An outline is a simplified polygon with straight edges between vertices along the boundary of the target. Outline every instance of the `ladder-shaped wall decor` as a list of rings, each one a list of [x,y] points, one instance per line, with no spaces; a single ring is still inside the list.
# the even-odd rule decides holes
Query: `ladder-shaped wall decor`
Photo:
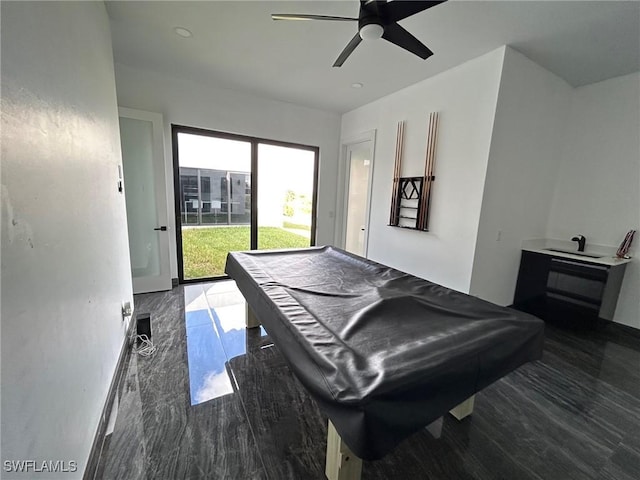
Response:
[[[432,184],[435,179],[434,172],[434,166],[439,116],[437,112],[432,112],[429,118],[424,176],[420,177],[401,177],[404,136],[404,122],[398,122],[396,142],[394,174],[390,218],[390,225],[424,231],[428,231],[429,207],[429,202],[432,188]]]

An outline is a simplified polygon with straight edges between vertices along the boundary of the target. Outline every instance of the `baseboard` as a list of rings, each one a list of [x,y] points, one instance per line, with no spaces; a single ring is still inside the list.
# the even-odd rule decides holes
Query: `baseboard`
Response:
[[[640,341],[640,329],[630,326],[616,322],[608,320],[601,320],[611,332],[620,337],[627,337],[636,341]]]
[[[177,278],[172,278],[171,280],[172,288],[174,288],[178,286],[179,284],[179,279]]]
[[[524,303],[510,305],[509,307],[536,315],[547,323],[560,328],[578,331],[583,333],[588,332],[595,332],[601,340],[609,341],[624,346],[633,350],[640,351],[640,329],[610,320],[597,317],[596,315],[576,317],[569,316],[565,317],[556,311],[548,310],[554,314],[546,315],[544,309],[536,309]]]
[[[101,415],[85,470],[84,469],[83,480],[94,480],[98,467],[104,443],[106,431],[115,397],[127,364],[131,351],[132,341],[135,330],[136,317],[133,313],[123,343],[114,374],[107,394],[107,398]]]

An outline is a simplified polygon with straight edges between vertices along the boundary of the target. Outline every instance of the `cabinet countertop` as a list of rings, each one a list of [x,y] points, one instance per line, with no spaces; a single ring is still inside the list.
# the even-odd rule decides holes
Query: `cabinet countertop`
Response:
[[[596,258],[583,256],[574,254],[549,250],[550,247],[538,247],[533,246],[529,247],[523,247],[522,250],[525,251],[563,258],[599,265],[609,266],[609,267],[621,265],[628,263],[633,259],[620,259],[614,256],[609,255]]]

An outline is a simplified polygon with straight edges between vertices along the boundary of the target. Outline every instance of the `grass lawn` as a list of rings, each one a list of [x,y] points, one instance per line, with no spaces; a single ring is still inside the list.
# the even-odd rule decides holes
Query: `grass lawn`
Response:
[[[250,250],[250,226],[222,227],[182,229],[184,278],[189,279],[224,275],[224,269],[227,253],[231,251]],[[259,249],[284,248],[303,248],[309,246],[309,239],[276,227],[259,227],[258,233]]]
[[[310,231],[311,227],[308,225],[299,224],[285,221],[284,223],[283,221],[283,227],[293,229]]]

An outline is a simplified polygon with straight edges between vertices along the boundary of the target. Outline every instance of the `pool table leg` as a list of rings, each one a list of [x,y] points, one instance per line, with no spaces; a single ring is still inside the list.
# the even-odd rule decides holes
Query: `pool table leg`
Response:
[[[353,454],[345,443],[344,443],[330,420],[329,419],[328,426],[326,461],[325,473],[328,480],[360,480],[362,468],[362,460]]]
[[[448,412],[458,420],[461,420],[468,416],[472,414],[474,406],[474,401],[475,395],[473,395],[460,404]]]
[[[261,324],[251,308],[247,302],[246,305],[246,328],[255,328],[260,326]]]

